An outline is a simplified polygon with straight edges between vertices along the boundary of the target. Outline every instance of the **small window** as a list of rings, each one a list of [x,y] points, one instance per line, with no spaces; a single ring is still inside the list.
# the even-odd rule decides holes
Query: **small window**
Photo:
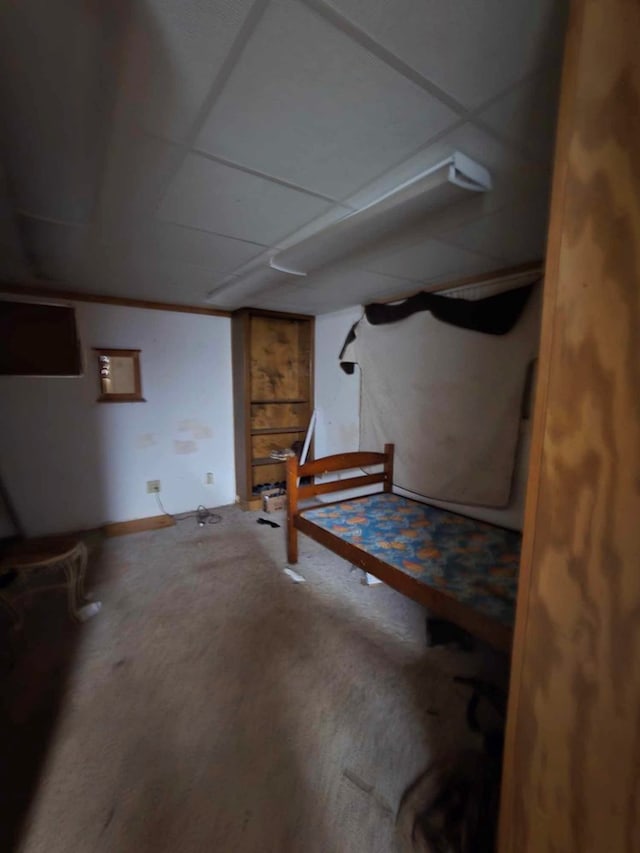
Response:
[[[140,369],[140,350],[108,349],[96,349],[100,391],[98,402],[143,402]]]
[[[74,309],[68,306],[12,301],[0,299],[0,375],[12,376],[75,377],[82,375],[81,352],[78,339]]]

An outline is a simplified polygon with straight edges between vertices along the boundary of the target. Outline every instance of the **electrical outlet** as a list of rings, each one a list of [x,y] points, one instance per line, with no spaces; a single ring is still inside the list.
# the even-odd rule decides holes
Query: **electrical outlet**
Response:
[[[214,483],[214,475],[211,471],[206,474],[205,481],[206,485],[213,485]]]
[[[147,493],[158,493],[161,491],[161,487],[160,480],[151,480],[147,482]]]

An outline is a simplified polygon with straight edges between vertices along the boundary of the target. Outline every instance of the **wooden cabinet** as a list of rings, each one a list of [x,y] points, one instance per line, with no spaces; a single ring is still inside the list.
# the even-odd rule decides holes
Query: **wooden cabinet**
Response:
[[[236,477],[238,498],[245,505],[258,495],[255,489],[263,484],[285,482],[285,463],[271,460],[272,450],[289,447],[297,440],[303,441],[313,409],[313,371],[314,317],[250,309],[242,309],[234,313],[232,320]]]

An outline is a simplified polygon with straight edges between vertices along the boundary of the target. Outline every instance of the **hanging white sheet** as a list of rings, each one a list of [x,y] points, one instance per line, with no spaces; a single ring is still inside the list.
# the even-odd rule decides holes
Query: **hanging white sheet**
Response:
[[[342,360],[359,363],[361,372],[360,448],[377,451],[386,441],[395,443],[395,484],[427,498],[501,508],[509,503],[524,388],[528,366],[537,355],[539,330],[541,285],[537,285],[515,327],[506,335],[497,336],[459,328],[436,319],[426,310],[393,324],[372,326],[364,317],[356,326],[356,338],[342,354]],[[488,296],[487,290],[454,294],[470,299]]]

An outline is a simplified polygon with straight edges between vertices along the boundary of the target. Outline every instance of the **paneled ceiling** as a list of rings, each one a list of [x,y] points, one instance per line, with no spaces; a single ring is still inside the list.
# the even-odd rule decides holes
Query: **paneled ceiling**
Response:
[[[566,6],[558,0],[207,0],[64,0],[22,0],[0,5],[0,115],[3,131],[0,171],[0,276],[5,283],[41,279],[49,286],[99,294],[229,308],[247,305],[319,313],[541,258],[544,252],[553,141]],[[389,243],[301,280],[269,269],[268,260],[273,253],[368,203],[456,150],[476,159],[491,171],[494,190],[443,209]]]

